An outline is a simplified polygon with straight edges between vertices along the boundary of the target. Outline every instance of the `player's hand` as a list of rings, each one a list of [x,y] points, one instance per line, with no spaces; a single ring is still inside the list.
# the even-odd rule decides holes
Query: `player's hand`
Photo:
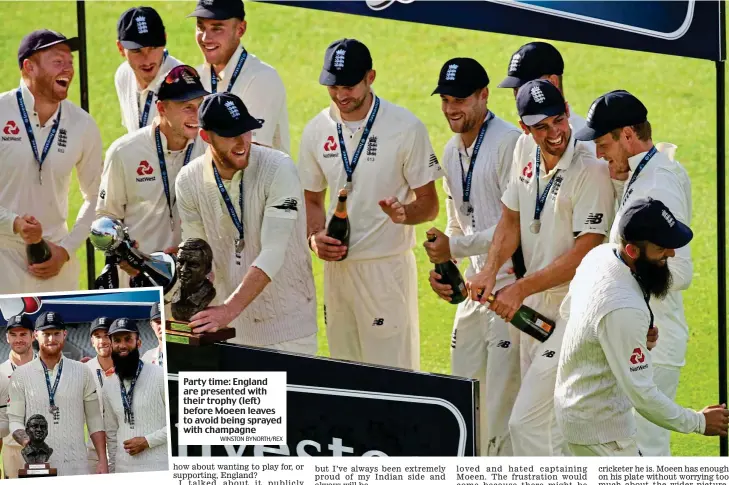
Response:
[[[105,459],[103,462],[101,461],[98,462],[96,468],[96,474],[108,474],[109,472],[108,468],[108,464]]]
[[[396,197],[389,197],[378,202],[381,208],[395,224],[404,224],[407,218],[405,208],[399,201]]]
[[[226,304],[217,306],[210,306],[192,316],[189,325],[193,329],[193,333],[214,332],[226,327],[238,314],[233,312]]]
[[[55,244],[50,241],[46,241],[50,248],[51,252],[51,258],[47,261],[43,263],[32,265],[28,265],[28,271],[34,276],[41,279],[49,279],[59,274],[64,264],[70,259],[68,253],[65,248]]]
[[[423,245],[431,263],[437,264],[438,263],[443,263],[453,259],[450,251],[449,238],[448,236],[436,228],[434,226],[426,232],[429,239],[435,236],[435,241],[433,242],[425,241]]]
[[[19,234],[25,244],[32,244],[40,242],[42,238],[42,226],[39,221],[32,216],[26,214],[22,216],[16,217],[13,223],[13,232]]]
[[[135,277],[140,274],[140,271],[134,268],[126,261],[120,261],[118,265],[120,269],[121,269],[131,277]],[[136,249],[138,249],[138,243],[135,239],[131,245]]]
[[[652,350],[657,344],[658,339],[659,335],[658,327],[654,325],[653,327],[648,329],[647,336],[647,346],[648,350]]]
[[[140,453],[150,447],[145,437],[136,437],[130,439],[123,442],[124,448],[127,453],[133,456]]]
[[[451,301],[451,296],[453,293],[452,286],[440,283],[441,275],[433,270],[430,271],[429,282],[431,287],[436,294],[442,299],[449,302]]]
[[[517,282],[502,289],[496,294],[493,302],[491,303],[489,308],[498,315],[506,322],[510,322],[514,315],[520,308],[526,296],[523,292],[519,283]]]
[[[618,168],[615,162],[609,160],[608,165],[611,178],[615,180],[626,181],[629,176],[629,167],[622,169]]]
[[[344,256],[347,250],[347,246],[342,245],[341,241],[327,236],[326,234],[326,230],[322,230],[310,237],[310,243],[312,251],[321,259],[325,261],[338,261]]]
[[[83,357],[80,361],[81,363],[85,363],[91,360],[91,358],[90,356],[87,356]]]
[[[727,436],[729,427],[729,410],[726,409],[726,404],[722,404],[718,405],[708,406],[701,411],[705,418],[706,423],[704,435],[709,436]]]
[[[487,270],[483,270],[467,279],[465,283],[469,292],[469,296],[473,301],[477,301],[483,304],[486,303],[488,297],[493,291],[496,281],[496,275],[486,271]]]

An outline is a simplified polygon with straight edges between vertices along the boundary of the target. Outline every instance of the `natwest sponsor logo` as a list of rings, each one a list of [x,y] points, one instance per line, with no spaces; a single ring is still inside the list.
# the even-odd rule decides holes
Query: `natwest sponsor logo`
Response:
[[[20,141],[22,137],[18,136],[20,132],[20,129],[16,122],[10,119],[4,126],[2,131],[4,135],[2,137],[2,141]]]
[[[335,137],[330,135],[327,139],[323,146],[324,153],[323,157],[328,158],[337,157],[338,155],[337,148],[338,150],[338,145],[335,139]]]
[[[138,176],[136,179],[137,182],[144,182],[157,180],[155,176],[150,176],[154,173],[154,168],[150,165],[148,161],[144,160],[140,162],[136,172]]]
[[[519,178],[524,183],[528,184],[530,181],[533,175],[533,162],[529,161],[527,165],[522,169],[522,172]]]
[[[631,372],[634,372],[646,369],[648,366],[648,364],[642,364],[645,360],[645,356],[640,348],[634,348],[630,358],[630,363],[633,364],[633,367],[630,367]]]

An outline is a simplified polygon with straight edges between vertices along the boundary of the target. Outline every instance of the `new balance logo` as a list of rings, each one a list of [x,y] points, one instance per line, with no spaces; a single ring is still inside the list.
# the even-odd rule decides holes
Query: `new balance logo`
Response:
[[[530,91],[531,96],[534,101],[538,103],[543,103],[546,99],[544,95],[539,86],[533,86]]]
[[[512,56],[509,66],[508,71],[510,75],[514,73],[515,73],[518,68],[521,59],[521,55],[517,53]]]
[[[288,198],[284,200],[284,201],[281,205],[273,206],[277,209],[283,210],[286,212],[297,211],[297,205],[298,203],[296,199],[292,198]]]
[[[334,61],[334,65],[335,69],[340,70],[344,69],[345,57],[346,51],[343,49],[338,49],[335,53]]]
[[[586,219],[586,224],[589,225],[596,225],[601,223],[603,219],[603,213],[589,213],[589,214]]]
[[[436,167],[437,167],[437,170],[441,170],[441,168],[438,160],[435,154],[431,154],[429,158],[429,168]]]
[[[555,352],[550,350],[547,350],[541,355],[548,358],[553,358],[555,354]]]
[[[143,16],[139,16],[135,18],[135,19],[137,26],[137,30],[139,34],[144,34],[148,33],[148,27],[146,22],[146,18]]]
[[[382,318],[375,318],[373,322],[373,326],[382,326],[384,323],[384,319]]]
[[[662,210],[662,215],[663,217],[669,225],[672,228],[675,224],[675,220],[673,216],[666,210]]]
[[[99,198],[103,200],[106,196],[106,191],[103,189],[102,189],[99,194]]]
[[[457,329],[454,329],[452,333],[451,342],[451,348],[454,349],[456,348],[456,339]]]
[[[506,349],[510,347],[511,342],[510,341],[500,340],[497,345],[497,347]]]
[[[324,322],[325,326],[326,326],[328,322],[327,319],[327,310],[326,305],[323,305]]]
[[[454,81],[456,77],[456,73],[459,66],[456,64],[452,64],[448,66],[446,73],[445,80],[448,81]]]

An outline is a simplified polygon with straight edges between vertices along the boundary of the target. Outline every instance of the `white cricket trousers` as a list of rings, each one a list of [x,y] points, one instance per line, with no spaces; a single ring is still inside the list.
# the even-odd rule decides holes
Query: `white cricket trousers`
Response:
[[[324,266],[324,313],[330,356],[334,358],[415,370],[419,370],[420,362],[418,315],[418,290],[416,260],[412,250],[398,255],[378,259],[357,261],[326,262]]]
[[[519,338],[512,341],[507,323],[483,304],[468,299],[458,305],[455,318],[451,341],[451,366],[453,375],[480,380],[480,416],[480,456],[512,456],[513,452],[509,429],[509,419],[520,385]]]
[[[261,346],[263,348],[308,355],[312,356],[316,355],[318,347],[317,334],[315,331],[312,335],[293,340],[282,342],[276,344]]]
[[[634,410],[634,414],[637,427],[636,441],[639,449],[643,456],[671,456],[670,443],[671,431],[656,425],[645,418]],[[675,401],[680,375],[681,367],[667,366],[655,364],[653,370],[653,379],[659,390],[665,394],[670,400]],[[660,337],[658,344],[660,346]]]
[[[622,440],[593,445],[581,445],[570,443],[568,445],[570,452],[575,456],[608,456],[631,457],[642,456],[634,439],[626,439]]]
[[[559,356],[566,322],[558,320],[560,306],[565,294],[544,292],[529,297],[522,303],[556,322],[554,332],[547,341],[543,343],[511,326],[512,339],[516,338],[515,333],[519,334],[520,341],[521,373],[522,377],[520,389],[509,422],[509,426],[514,456],[569,456],[566,442],[557,423],[554,408],[554,394]]]
[[[37,278],[29,273],[27,269],[27,258],[24,246],[12,243],[9,247],[4,239],[0,244],[0,267],[2,271],[2,277],[0,277],[0,294],[11,294],[52,292],[57,291],[75,291],[79,289],[79,279],[80,265],[75,254],[70,254],[70,259],[63,266],[59,274],[54,277],[45,280]]]

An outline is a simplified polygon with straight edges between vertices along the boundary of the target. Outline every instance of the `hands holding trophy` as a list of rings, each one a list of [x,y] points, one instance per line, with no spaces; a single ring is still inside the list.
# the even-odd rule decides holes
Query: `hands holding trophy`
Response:
[[[26,464],[23,469],[18,470],[18,478],[26,478],[40,476],[57,476],[57,469],[51,468],[48,462],[53,451],[44,441],[48,434],[48,425],[47,421],[43,415],[37,414],[31,416],[26,423],[25,434],[26,436],[24,448],[21,450],[21,454]]]

